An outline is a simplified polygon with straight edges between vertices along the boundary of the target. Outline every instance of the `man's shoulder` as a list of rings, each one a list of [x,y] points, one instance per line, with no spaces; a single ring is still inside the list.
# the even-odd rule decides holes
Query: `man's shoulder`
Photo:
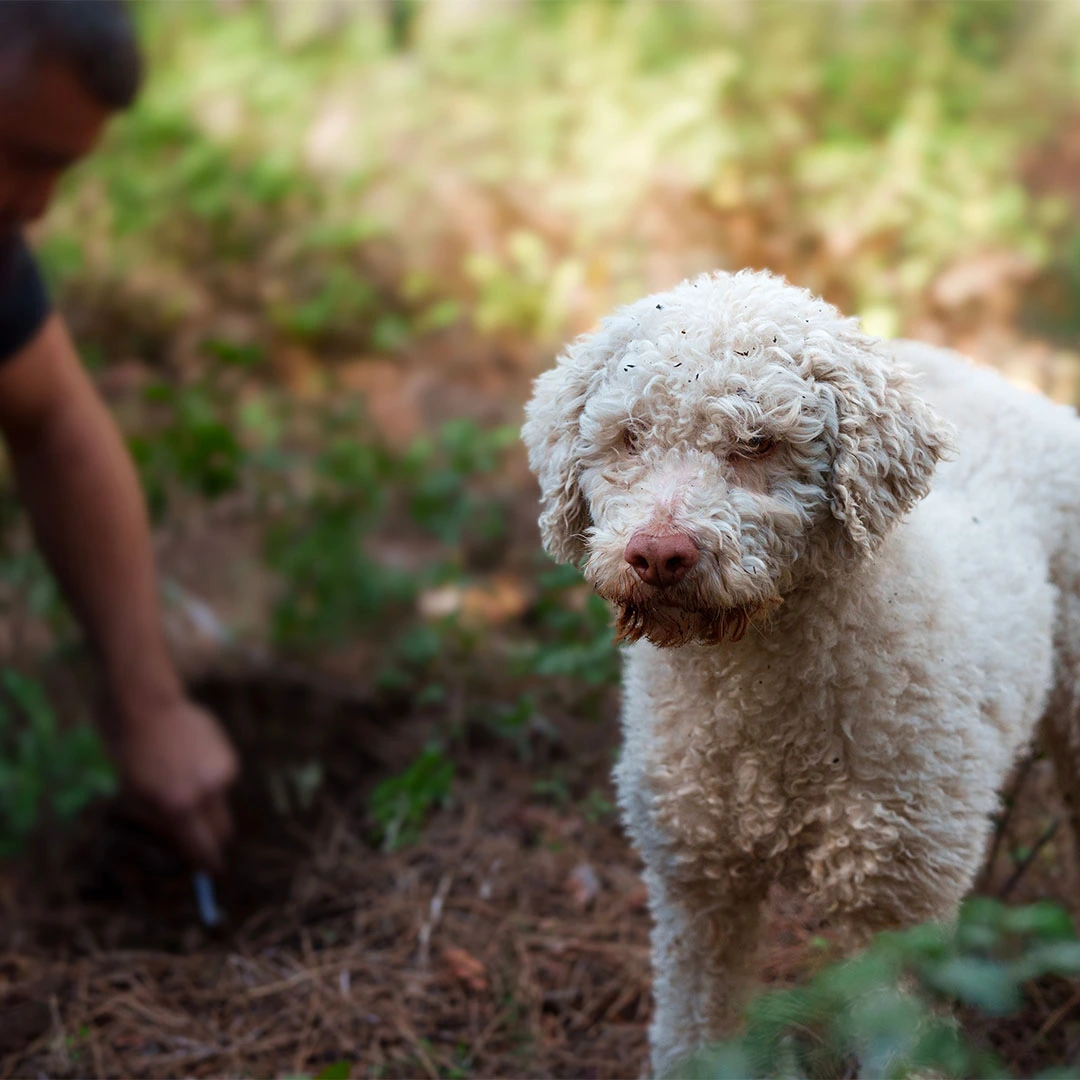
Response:
[[[32,339],[48,317],[50,308],[47,291],[36,262],[21,233],[12,232],[0,237],[0,363],[14,356]]]
[[[25,248],[25,243],[20,233],[16,232],[0,233],[0,283],[4,282],[16,260]]]

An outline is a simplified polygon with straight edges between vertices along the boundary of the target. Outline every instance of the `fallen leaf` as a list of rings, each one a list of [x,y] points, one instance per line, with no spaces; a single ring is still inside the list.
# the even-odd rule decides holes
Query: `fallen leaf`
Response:
[[[488,981],[484,964],[470,953],[461,948],[453,946],[447,946],[442,951],[443,958],[453,975],[469,989],[479,993],[488,988]]]
[[[600,891],[601,885],[598,875],[592,866],[588,863],[581,863],[570,874],[567,883],[576,905],[582,909],[588,908],[595,900]]]
[[[459,612],[461,607],[461,589],[452,585],[447,585],[423,591],[419,596],[418,605],[420,614],[426,619],[442,619]]]
[[[484,628],[501,624],[521,616],[529,606],[531,596],[522,583],[509,575],[497,575],[489,580],[475,585],[448,585],[425,591],[420,595],[418,606],[422,616],[429,619],[439,619],[458,614],[465,625],[475,628]]]
[[[522,616],[532,600],[522,581],[509,575],[496,575],[483,584],[466,588],[462,597],[462,615],[470,625],[497,625]]]

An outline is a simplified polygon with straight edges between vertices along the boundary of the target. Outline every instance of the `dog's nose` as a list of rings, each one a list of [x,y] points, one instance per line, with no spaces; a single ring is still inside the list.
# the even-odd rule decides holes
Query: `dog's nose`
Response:
[[[663,588],[677,584],[695,564],[699,557],[699,549],[690,537],[680,532],[657,537],[640,531],[632,536],[624,552],[625,560],[646,584]]]

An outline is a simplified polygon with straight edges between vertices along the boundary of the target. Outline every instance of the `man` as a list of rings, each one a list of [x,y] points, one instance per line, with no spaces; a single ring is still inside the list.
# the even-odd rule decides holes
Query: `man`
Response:
[[[60,174],[92,150],[111,114],[133,102],[141,77],[140,58],[132,27],[120,0],[80,0],[76,3],[6,0],[0,3],[0,428],[39,543],[103,665],[114,707],[106,735],[125,783],[154,812],[197,865],[218,867],[231,826],[225,795],[237,772],[236,754],[215,719],[188,699],[167,651],[160,619],[148,521],[135,472],[118,431],[81,365],[60,316],[50,311],[45,289],[19,229],[44,214]]]

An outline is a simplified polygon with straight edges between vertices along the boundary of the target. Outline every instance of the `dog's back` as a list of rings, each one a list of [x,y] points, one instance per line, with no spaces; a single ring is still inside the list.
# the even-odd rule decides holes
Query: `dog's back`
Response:
[[[1034,540],[1047,556],[1046,563],[1055,597],[1053,678],[1041,728],[1041,739],[1055,765],[1076,841],[1080,845],[1080,802],[1075,791],[1080,778],[1080,421],[1074,409],[1055,403],[1039,393],[1015,386],[996,372],[979,366],[952,352],[906,341],[895,343],[893,351],[898,360],[916,374],[923,396],[958,432],[958,453],[954,461],[941,463],[930,497],[915,512],[940,519],[961,558],[968,544],[988,541],[1005,552],[1013,564],[1012,575],[1002,595],[1011,603],[1024,580],[1025,562],[1038,564],[1038,554],[1025,561],[1023,554]],[[970,518],[947,525],[943,517],[960,503],[970,511]],[[1016,514],[1018,505],[1028,512]]]
[[[1039,393],[1014,385],[994,370],[982,367],[954,352],[911,341],[897,341],[891,348],[896,359],[916,376],[919,394],[956,430],[958,446],[954,459],[940,463],[930,492],[964,504],[985,526],[1036,533],[1058,569],[1067,576],[1072,564],[1080,576],[1080,421],[1074,409],[1057,403]],[[926,509],[933,512],[940,500],[930,499]],[[1018,506],[1031,508],[1027,516],[1017,514]]]

